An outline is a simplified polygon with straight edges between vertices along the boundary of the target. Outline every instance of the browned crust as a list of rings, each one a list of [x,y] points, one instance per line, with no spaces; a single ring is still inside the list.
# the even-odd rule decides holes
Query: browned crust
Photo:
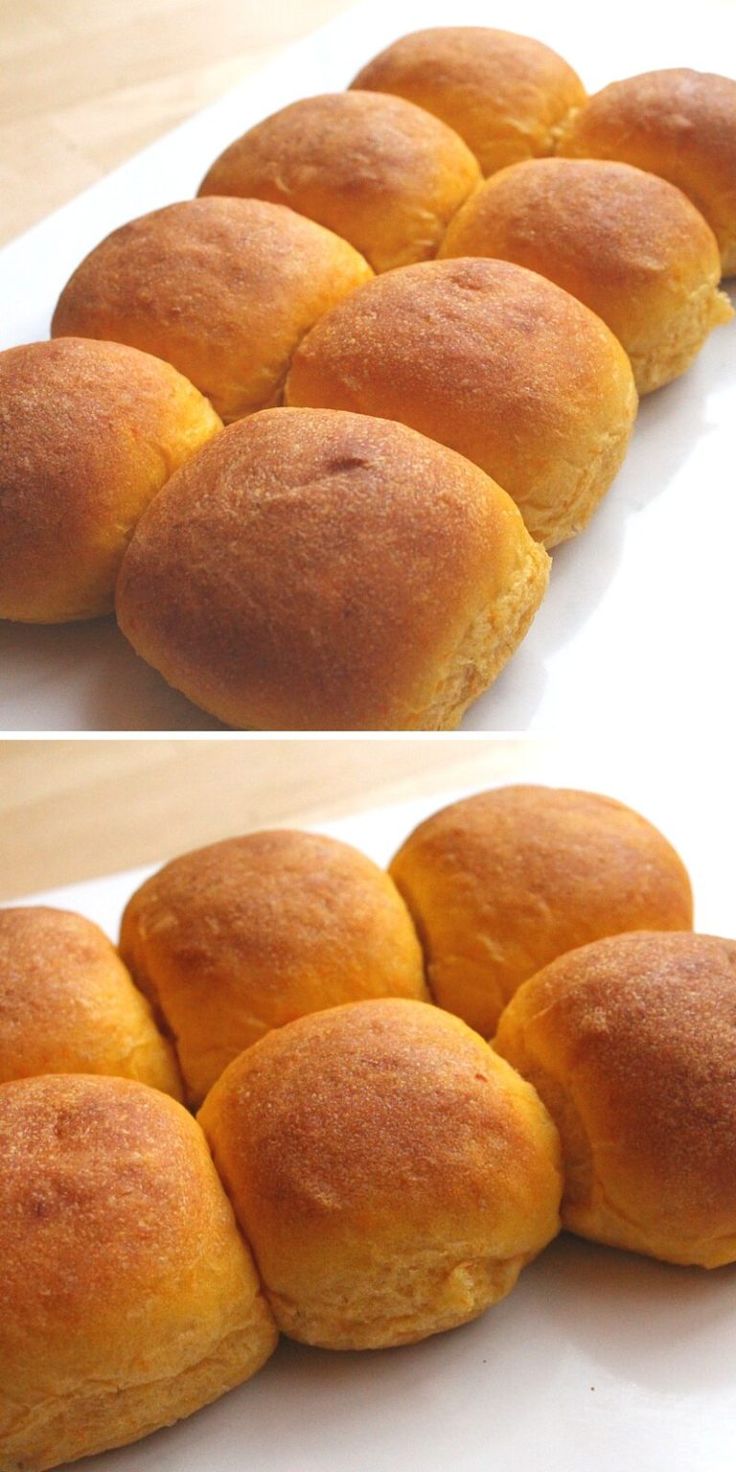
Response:
[[[251,1242],[276,1316],[295,1337],[339,1347],[405,1342],[446,1327],[444,1288],[462,1263],[470,1276],[475,1263],[515,1259],[516,1270],[555,1233],[559,1184],[556,1140],[537,1098],[510,1069],[499,1073],[491,1049],[454,1018],[422,1003],[391,999],[351,1004],[312,1015],[271,1034],[235,1061],[210,1093],[200,1116],[240,1221]],[[425,1272],[432,1263],[432,1296],[427,1299]]]
[[[556,129],[571,109],[584,103],[586,93],[578,76],[563,58],[539,41],[492,28],[478,27],[438,27],[411,33],[390,46],[362,69],[351,86],[401,95],[444,120],[460,134],[477,157],[485,175],[523,158],[553,153]]]
[[[274,1347],[275,1335],[247,1249],[240,1238],[199,1128],[183,1108],[164,1094],[128,1080],[70,1075],[20,1080],[0,1085],[0,1251],[3,1267],[0,1283],[0,1454],[3,1466],[37,1469],[126,1442],[199,1407],[257,1369]]]
[[[472,196],[452,221],[439,252],[439,258],[477,256],[501,258],[541,273],[579,299],[606,322],[631,357],[639,392],[661,386],[693,358],[713,326],[733,316],[727,297],[717,291],[721,261],[715,236],[703,217],[682,192],[659,177],[622,163],[595,159],[550,158],[529,161],[500,171]]]
[[[181,1082],[172,1048],[156,1029],[148,1004],[133,985],[129,974],[104,932],[80,915],[44,907],[0,909],[0,1081],[48,1073],[112,1074],[135,1079],[181,1098]]]
[[[495,1047],[535,1082],[560,1127],[566,1158],[575,1165],[562,1214],[567,1225],[582,1234],[670,1260],[712,1266],[736,1259],[736,942],[696,935],[639,933],[602,940],[561,957],[522,987],[501,1018]],[[569,1130],[566,1114],[576,1117],[577,1132]],[[588,1161],[584,1175],[579,1168],[583,1153]]]
[[[432,257],[453,214],[482,179],[477,162],[460,137],[438,119],[404,99],[379,93],[351,91],[299,100],[260,123],[235,142],[213,163],[200,188],[199,195],[232,195],[259,198],[285,205],[329,228],[355,246],[377,272]]]
[[[121,949],[142,989],[152,998],[174,1034],[192,1102],[199,1103],[228,1063],[265,1033],[305,1013],[352,1000],[387,995],[426,998],[422,955],[408,912],[389,877],[361,853],[345,844],[314,834],[285,830],[255,833],[221,842],[175,859],[145,883],[129,901],[122,922]]]
[[[466,461],[398,424],[329,411],[276,410],[226,430],[217,453],[203,453],[156,501],[129,548],[118,584],[117,604],[120,626],[139,653],[193,699],[231,725],[269,729],[390,729],[455,724],[489,664],[508,658],[543,595],[548,561],[531,542],[516,509],[505,493]],[[483,617],[476,647],[468,647],[468,632]]]
[[[344,240],[284,206],[263,201],[212,197],[178,203],[140,217],[112,233],[85,258],[63,290],[52,321],[52,336],[76,335],[131,343],[172,363],[206,394],[226,421],[278,402],[292,350],[321,314],[373,274],[364,259]]]
[[[500,483],[515,500],[532,535],[550,545],[573,534],[586,522],[611,482],[624,454],[638,404],[628,358],[610,330],[582,304],[540,275],[503,261],[463,259],[431,262],[403,268],[378,278],[327,314],[306,337],[294,357],[284,393],[287,404],[339,408],[400,420],[466,456]]]
[[[595,156],[621,160],[658,174],[683,190],[709,222],[718,240],[724,276],[736,272],[736,80],[683,67],[649,72],[609,84],[572,115],[560,138],[559,152],[572,156]]]
[[[682,930],[692,925],[692,895],[687,871],[669,842],[644,818],[615,800],[588,792],[520,785],[483,792],[437,812],[412,832],[392,861],[389,869],[413,916],[424,946],[429,984],[437,1003],[460,1015],[486,1037],[492,1035],[503,1007],[523,981],[563,952],[618,931],[642,929]]]
[[[223,425],[205,398],[166,362],[118,343],[68,338],[59,341],[28,344],[0,353],[0,616],[39,623],[96,616],[110,611],[118,567],[136,521],[172,472]]]

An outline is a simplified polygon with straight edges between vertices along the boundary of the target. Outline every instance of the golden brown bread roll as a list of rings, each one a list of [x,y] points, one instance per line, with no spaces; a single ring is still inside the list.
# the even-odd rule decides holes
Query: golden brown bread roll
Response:
[[[335,1349],[378,1348],[412,1342],[471,1320],[511,1290],[521,1269],[557,1233],[560,1180],[557,1135],[535,1093],[462,1023],[427,1004],[393,999],[349,1004],[302,1019],[272,1033],[233,1062],[206,1099],[200,1118],[244,1232],[250,1241],[277,1324],[294,1339]]]
[[[676,852],[659,832],[640,815],[612,799],[588,792],[520,785],[480,793],[436,812],[411,833],[391,862],[390,871],[413,916],[424,947],[429,986],[438,1004],[462,1017],[485,1037],[491,1037],[503,1008],[522,982],[561,953],[603,936],[636,929],[682,930],[692,925],[692,896],[688,875]]]
[[[130,344],[170,361],[208,396],[225,422],[278,402],[290,357],[299,340],[323,312],[373,275],[368,264],[346,241],[283,206],[262,201],[212,197],[178,203],[142,216],[113,232],[84,259],[63,290],[52,321],[52,335],[105,338]]]
[[[645,394],[672,380],[689,366],[712,328],[734,316],[728,296],[718,290],[720,258],[716,239],[706,221],[681,191],[657,176],[624,164],[594,159],[549,158],[528,161],[500,171],[472,196],[450,225],[439,252],[439,258],[477,256],[502,258],[541,273],[582,301],[609,325],[630,357],[638,392]]]
[[[258,832],[217,843],[176,858],[143,884],[127,904],[121,928],[121,950],[142,990],[150,996],[174,1036],[191,1103],[199,1104],[228,1063],[267,1032],[303,1014],[348,1001],[387,995],[426,998],[422,954],[410,917],[390,878],[368,858],[347,844],[316,834],[285,830]]]
[[[689,934],[637,933],[602,940],[564,955],[522,986],[501,1018],[494,1047],[537,1086],[561,1132],[566,1176],[562,1223],[582,1236],[677,1263],[716,1267],[736,1260],[736,942]]]
[[[183,1107],[164,1094],[128,1080],[70,1075],[20,1080],[0,1085],[0,1365],[0,1464],[8,1472],[34,1472],[130,1442],[199,1409],[256,1372],[273,1351],[277,1335],[247,1248],[241,1239],[199,1127]]]
[[[260,123],[235,142],[214,162],[200,188],[200,195],[233,195],[258,198],[284,204],[336,232],[355,247],[377,272],[433,257],[451,217],[482,179],[477,161],[460,137],[438,119],[404,99],[379,93],[351,91],[299,100]]]
[[[4,428],[0,443],[0,617],[31,622],[53,623],[98,616],[112,610],[115,577],[134,524],[173,471],[223,426],[207,400],[166,362],[118,343],[67,338],[57,342],[38,342],[0,352],[0,398]]]
[[[367,64],[353,81],[353,87],[399,95],[427,109],[455,129],[477,157],[484,175],[527,157],[553,153],[557,129],[570,110],[584,102],[586,94],[579,77],[559,55],[539,41],[500,30],[483,27],[440,27],[414,32],[398,40]]]
[[[399,420],[465,455],[498,481],[515,500],[533,537],[551,546],[575,534],[586,524],[623,460],[637,408],[637,398],[629,360],[610,330],[585,306],[541,276],[503,261],[465,259],[426,263],[390,271],[327,314],[305,338],[294,356],[285,391],[285,403],[347,409]]]
[[[511,499],[473,465],[403,426],[353,414],[282,409],[265,412],[222,433],[215,454],[204,454],[158,498],[128,550],[117,586],[117,619],[134,648],[174,686],[231,726],[267,729],[438,729],[456,726],[468,705],[496,676],[523,637],[547,586],[548,558],[531,540]]]
[[[111,1074],[134,1079],[181,1099],[182,1088],[173,1048],[157,1031],[148,1003],[136,988],[113,946],[100,929],[79,914],[44,907],[0,908],[0,1082],[45,1073]]]
[[[719,243],[724,276],[736,272],[736,80],[683,67],[649,72],[612,83],[594,96],[563,125],[557,151],[567,156],[615,158],[662,176],[687,194],[709,223]]]

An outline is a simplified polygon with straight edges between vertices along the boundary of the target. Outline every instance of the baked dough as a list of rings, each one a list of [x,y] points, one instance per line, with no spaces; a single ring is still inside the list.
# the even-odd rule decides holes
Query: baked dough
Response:
[[[557,1233],[560,1184],[557,1134],[533,1090],[460,1021],[424,1003],[392,999],[349,1004],[304,1018],[270,1034],[230,1065],[210,1094],[199,1115],[242,1228],[250,1240],[277,1324],[292,1338],[333,1349],[367,1349],[410,1343],[472,1319],[511,1290],[522,1267]]]
[[[661,176],[684,191],[708,221],[719,243],[724,277],[736,273],[736,80],[683,67],[650,72],[611,83],[567,119],[558,143],[559,152],[569,156],[619,159]]]
[[[231,195],[264,199],[285,205],[331,229],[355,246],[377,272],[433,257],[451,217],[482,179],[477,161],[460,137],[440,120],[402,98],[377,93],[351,91],[301,99],[264,120],[231,145],[213,164],[200,187],[200,195]]]
[[[199,1127],[182,1106],[160,1092],[124,1079],[51,1075],[0,1085],[0,1365],[0,1464],[6,1472],[35,1472],[131,1442],[194,1412],[255,1373],[271,1353],[278,1338],[247,1248],[240,1236]]]
[[[147,880],[128,902],[122,922],[121,949],[140,987],[146,992],[174,1035],[191,1103],[198,1105],[228,1063],[267,1032],[303,1014],[347,1001],[386,995],[426,998],[422,954],[410,917],[390,877],[355,848],[327,837],[300,831],[260,831],[220,842],[176,858]]]
[[[15,1078],[51,1073],[110,1074],[133,1078],[181,1099],[182,1089],[174,1052],[169,1042],[159,1034],[146,1000],[134,986],[124,964],[102,930],[82,916],[54,908],[29,907],[0,908],[0,1084]]]
[[[504,261],[464,259],[430,262],[398,269],[378,278],[327,314],[302,342],[293,359],[285,390],[285,403],[354,410],[401,421],[466,456],[499,482],[518,504],[531,535],[549,547],[574,535],[585,525],[621,466],[638,405],[630,361],[608,327],[577,300],[539,275]]]
[[[441,729],[455,727],[469,703],[491,683],[526,633],[546,588],[549,558],[528,536],[516,507],[504,491],[469,462],[399,424],[333,411],[278,408],[232,427],[158,499],[128,549],[118,582],[117,607],[120,626],[139,654],[189,697],[233,727],[268,729]]]
[[[280,401],[283,381],[292,353],[300,338],[324,312],[373,274],[365,261],[346,241],[283,206],[262,201],[212,197],[177,203],[145,215],[114,231],[85,258],[64,288],[52,320],[52,335],[104,338],[127,343],[168,360],[197,385],[226,422]]]
[[[455,129],[474,152],[485,175],[521,159],[553,153],[557,130],[571,108],[580,106],[587,96],[579,77],[559,55],[539,41],[497,29],[482,27],[439,27],[410,33],[388,47],[362,69],[351,86],[399,95],[427,109]]]
[[[686,868],[665,838],[641,816],[613,799],[587,792],[514,784],[478,794],[436,812],[410,834],[390,864],[390,871],[412,914],[424,946],[429,986],[437,1003],[460,1016],[487,1038],[492,1035],[502,1010],[522,982],[560,954],[603,936],[637,928],[681,930],[692,926],[692,895]]]
[[[540,272],[582,301],[607,323],[628,353],[639,394],[649,393],[686,371],[713,327],[734,317],[730,301],[718,288],[721,271],[718,244],[705,219],[680,190],[653,174],[621,163],[595,159],[548,158],[517,164],[494,175],[462,208],[450,225],[439,252],[440,258],[478,256],[504,259]]]
[[[117,343],[68,338],[16,347],[0,353],[0,397],[3,431],[0,440],[0,617],[29,622],[52,623],[93,617],[111,612],[116,574],[135,523],[172,472],[223,426],[210,404],[182,375],[156,357]]]
[[[673,1262],[713,1268],[736,1260],[736,942],[691,934],[639,933],[604,939],[563,956],[523,985],[502,1016],[494,1047],[537,1086],[561,1132],[566,1174],[563,1221],[569,1229],[585,1237]]]

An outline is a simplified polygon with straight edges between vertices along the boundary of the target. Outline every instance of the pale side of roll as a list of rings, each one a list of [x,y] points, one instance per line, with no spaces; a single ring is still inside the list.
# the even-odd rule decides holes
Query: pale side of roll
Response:
[[[603,939],[562,956],[522,986],[501,1017],[494,1048],[535,1084],[560,1129],[565,1166],[564,1225],[584,1237],[672,1262],[714,1268],[736,1261],[736,942],[702,935],[642,932]]]

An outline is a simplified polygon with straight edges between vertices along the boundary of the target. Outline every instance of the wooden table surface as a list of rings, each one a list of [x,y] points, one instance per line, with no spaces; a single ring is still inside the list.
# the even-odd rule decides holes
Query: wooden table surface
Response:
[[[278,54],[284,46],[318,28],[350,5],[348,0],[144,0],[0,0],[0,196],[0,243],[16,236],[155,139],[215,99]]]
[[[547,753],[554,743],[522,738],[273,739],[243,737],[219,739],[0,741],[0,899],[7,900],[42,889],[145,864],[219,838],[270,825],[304,826],[375,806],[464,785],[481,787],[494,780],[517,780],[542,746]]]

